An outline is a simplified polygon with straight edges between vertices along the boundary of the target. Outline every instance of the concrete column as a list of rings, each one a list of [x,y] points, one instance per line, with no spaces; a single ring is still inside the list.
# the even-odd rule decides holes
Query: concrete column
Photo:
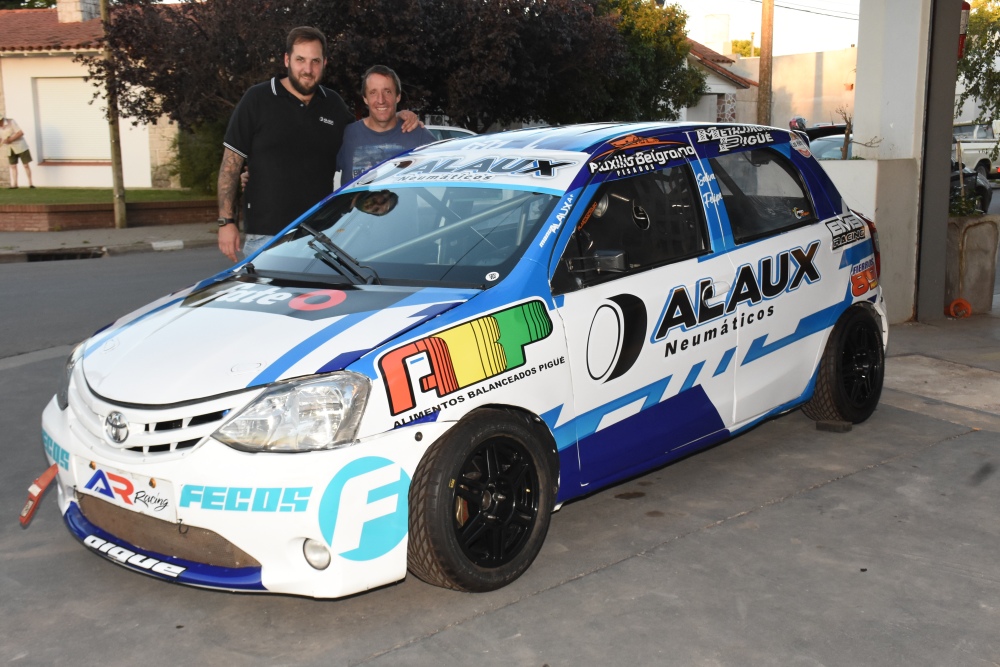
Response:
[[[877,168],[866,170],[874,176],[874,212],[882,240],[883,285],[886,292],[891,322],[943,317],[945,235],[946,231],[949,164],[951,111],[954,96],[959,0],[867,0],[861,3],[860,12],[854,126],[854,140],[871,146],[854,145],[855,156],[878,161]]]

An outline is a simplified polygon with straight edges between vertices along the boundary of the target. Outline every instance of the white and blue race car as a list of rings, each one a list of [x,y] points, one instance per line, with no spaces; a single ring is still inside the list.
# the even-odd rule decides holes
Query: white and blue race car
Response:
[[[210,588],[338,598],[400,580],[409,571],[426,582],[464,591],[495,590],[520,576],[540,551],[553,511],[565,502],[718,443],[769,418],[801,406],[812,419],[859,423],[872,415],[881,394],[887,330],[874,223],[850,210],[797,134],[745,124],[642,123],[532,129],[438,143],[390,160],[317,205],[248,261],[123,317],[78,346],[69,360],[61,387],[42,415],[42,440],[56,477],[59,505],[70,532],[96,553],[126,567],[171,581]]]

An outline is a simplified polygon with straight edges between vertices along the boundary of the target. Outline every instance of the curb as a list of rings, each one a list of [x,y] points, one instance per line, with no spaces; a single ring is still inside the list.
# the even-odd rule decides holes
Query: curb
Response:
[[[33,261],[39,261],[43,258],[48,259],[73,259],[96,258],[125,255],[149,252],[165,252],[208,247],[217,247],[217,240],[213,238],[201,240],[166,240],[136,243],[131,245],[99,246],[88,246],[73,248],[38,249],[10,251],[0,251],[0,265]]]

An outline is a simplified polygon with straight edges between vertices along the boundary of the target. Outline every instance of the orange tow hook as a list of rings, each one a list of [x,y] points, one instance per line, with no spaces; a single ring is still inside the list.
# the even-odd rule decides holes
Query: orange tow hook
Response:
[[[37,509],[39,500],[47,488],[56,476],[58,469],[58,464],[53,464],[39,477],[34,482],[29,488],[28,493],[28,499],[20,514],[20,522],[23,527],[27,527],[30,522],[35,511]]]

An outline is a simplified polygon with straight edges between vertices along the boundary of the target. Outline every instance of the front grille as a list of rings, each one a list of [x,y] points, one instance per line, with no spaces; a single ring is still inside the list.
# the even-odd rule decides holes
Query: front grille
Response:
[[[260,390],[253,390],[192,403],[169,406],[141,406],[116,404],[98,396],[90,390],[82,370],[83,364],[77,364],[68,396],[74,431],[93,449],[109,448],[123,453],[130,452],[138,458],[153,455],[159,456],[171,454],[181,455],[194,448],[223,424],[225,420],[234,410],[238,410],[259,394]],[[105,420],[111,412],[122,412],[128,423],[128,435],[123,443],[112,442],[105,432]]]
[[[140,549],[190,561],[220,567],[235,568],[260,567],[260,562],[216,533],[207,529],[169,522],[125,509],[91,496],[79,495],[78,501],[81,512],[92,524]]]

